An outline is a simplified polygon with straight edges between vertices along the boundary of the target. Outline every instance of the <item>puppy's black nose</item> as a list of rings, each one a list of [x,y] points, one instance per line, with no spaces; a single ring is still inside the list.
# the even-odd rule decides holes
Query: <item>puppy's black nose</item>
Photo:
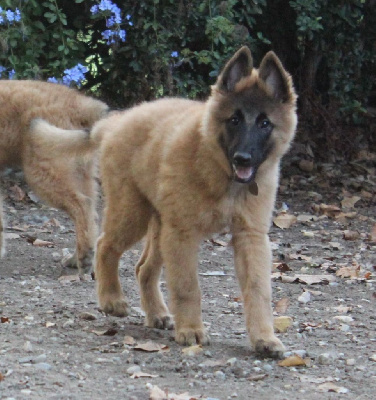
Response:
[[[236,166],[249,166],[251,163],[251,156],[249,153],[241,152],[236,152],[233,157],[233,161]]]

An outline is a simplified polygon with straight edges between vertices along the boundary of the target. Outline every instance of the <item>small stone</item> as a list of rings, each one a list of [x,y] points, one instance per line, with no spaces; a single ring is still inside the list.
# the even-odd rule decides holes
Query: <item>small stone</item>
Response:
[[[71,254],[69,249],[67,248],[63,248],[62,250],[62,254],[63,258],[66,258],[71,257]]]
[[[32,359],[32,362],[35,364],[40,363],[45,361],[47,357],[46,354],[42,354]]]
[[[130,375],[132,375],[141,371],[141,370],[140,366],[136,365],[130,367],[125,371]]]
[[[272,365],[268,364],[264,364],[263,367],[263,368],[265,372],[269,372],[273,370],[273,369]]]
[[[21,358],[17,361],[21,364],[31,363],[32,359],[32,357],[23,357]]]
[[[341,324],[340,326],[340,330],[343,332],[349,332],[350,330],[350,326],[346,324]]]
[[[219,371],[215,371],[214,374],[215,378],[219,380],[225,380],[226,376],[222,371],[218,370]]]
[[[35,365],[35,369],[36,368],[40,370],[44,370],[46,371],[51,369],[53,367],[48,363],[44,362],[40,362]]]
[[[74,320],[72,319],[68,319],[65,323],[64,321],[63,328],[66,328],[74,326]]]
[[[298,297],[298,301],[301,303],[305,304],[311,301],[311,296],[310,292],[306,291],[304,292]]]
[[[234,358],[231,358],[227,360],[226,364],[230,366],[234,366],[237,362],[237,358],[233,357]]]
[[[293,353],[304,359],[305,358],[307,357],[307,353],[306,350],[294,350]]]
[[[354,366],[355,364],[355,359],[347,359],[346,361],[346,365],[349,366]]]
[[[341,322],[346,323],[346,324],[354,321],[354,319],[350,316],[336,316],[333,318]]]
[[[54,262],[56,262],[60,261],[62,257],[61,257],[60,253],[56,252],[53,252],[52,254],[52,258]]]
[[[333,354],[331,353],[323,353],[318,356],[318,363],[321,365],[327,365],[331,364],[334,360],[335,358]]]
[[[24,346],[23,346],[25,351],[27,352],[31,352],[33,351],[33,347],[30,341],[26,341],[24,344]]]

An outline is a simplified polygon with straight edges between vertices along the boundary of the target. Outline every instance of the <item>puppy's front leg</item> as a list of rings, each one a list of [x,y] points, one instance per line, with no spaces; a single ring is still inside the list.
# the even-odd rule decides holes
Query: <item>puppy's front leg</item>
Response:
[[[243,225],[241,230],[235,230],[233,237],[233,241],[235,260],[235,265],[243,297],[247,331],[248,331],[251,342],[256,352],[263,356],[276,358],[281,357],[285,349],[281,341],[275,336],[273,326],[273,319],[271,301],[271,252],[268,235],[262,232],[253,231]]]
[[[168,226],[162,224],[161,241],[160,243],[162,255],[165,262],[167,283],[170,295],[170,309],[174,315],[175,327],[175,340],[182,345],[191,345],[196,343],[204,345],[209,344],[209,338],[202,323],[201,308],[201,294],[197,275],[198,249],[199,241],[195,233],[179,231],[179,229]]]

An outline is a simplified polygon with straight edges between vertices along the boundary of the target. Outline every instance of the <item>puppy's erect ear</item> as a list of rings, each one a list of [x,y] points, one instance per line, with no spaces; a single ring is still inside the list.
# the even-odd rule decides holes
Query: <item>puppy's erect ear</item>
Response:
[[[275,99],[281,101],[282,103],[295,100],[295,94],[290,75],[284,69],[281,62],[274,52],[270,51],[264,57],[260,65],[259,72],[259,76],[265,83],[268,89],[272,95]]]
[[[238,50],[232,58],[228,62],[225,66],[217,81],[217,86],[220,91],[230,92],[234,91],[236,85],[241,79],[250,75],[252,71],[253,66],[253,62],[252,58],[251,53],[248,47],[244,46],[239,50]]]

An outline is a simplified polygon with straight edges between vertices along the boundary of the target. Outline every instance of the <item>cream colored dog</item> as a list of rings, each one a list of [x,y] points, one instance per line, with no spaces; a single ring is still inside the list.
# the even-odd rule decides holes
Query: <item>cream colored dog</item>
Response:
[[[30,127],[32,122],[35,118],[41,118],[58,127],[66,129],[76,129],[91,128],[93,124],[107,113],[107,106],[100,101],[82,95],[75,90],[56,84],[34,81],[8,81],[0,80],[0,120],[1,124],[0,133],[0,169],[6,167],[19,167],[23,169],[26,181],[37,195],[53,206],[66,211],[73,220],[75,224],[77,235],[77,247],[74,256],[65,263],[70,266],[78,267],[81,273],[90,268],[92,262],[93,248],[97,236],[95,204],[96,191],[93,176],[93,157],[78,157],[74,148],[73,134],[68,131],[66,136],[54,138],[53,145],[57,139],[65,142],[67,148],[71,146],[71,154],[61,154],[59,149],[50,144],[43,135],[36,134]],[[4,242],[3,238],[4,224],[2,218],[0,197],[0,252],[4,254]],[[89,133],[85,132],[86,138],[89,139]]]
[[[169,304],[174,318],[177,342],[183,345],[196,343],[207,344],[209,339],[202,322],[200,290],[197,277],[198,247],[203,238],[228,226],[233,236],[235,266],[243,297],[247,329],[254,349],[264,356],[279,357],[285,348],[273,331],[270,275],[272,262],[268,234],[278,184],[280,160],[293,138],[297,122],[296,111],[296,97],[290,77],[274,53],[270,52],[264,57],[258,70],[254,69],[250,50],[244,46],[228,62],[212,89],[212,94],[206,102],[177,99],[166,99],[144,104],[101,120],[94,126],[90,143],[82,139],[82,150],[100,145],[100,168],[105,200],[103,231],[97,243],[95,271],[98,282],[99,305],[104,311],[115,316],[127,316],[128,306],[118,278],[118,264],[122,253],[147,234],[145,248],[136,268],[141,294],[141,302],[146,314],[146,325],[163,329],[173,327],[172,318],[160,292],[159,281],[162,264],[166,266],[166,275],[170,298]]]

